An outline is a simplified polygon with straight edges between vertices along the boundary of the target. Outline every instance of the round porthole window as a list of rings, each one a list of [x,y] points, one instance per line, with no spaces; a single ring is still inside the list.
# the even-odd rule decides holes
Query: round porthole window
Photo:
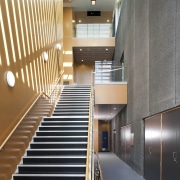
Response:
[[[9,70],[6,74],[6,78],[8,86],[13,87],[15,86],[15,78],[14,74],[10,71]]]

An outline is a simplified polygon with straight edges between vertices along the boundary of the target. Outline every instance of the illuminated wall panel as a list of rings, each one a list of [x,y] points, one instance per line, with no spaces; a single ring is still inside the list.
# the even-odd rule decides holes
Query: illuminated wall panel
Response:
[[[63,0],[54,1],[44,0],[0,0],[0,39],[1,43],[0,54],[0,82],[1,86],[0,95],[1,102],[0,111],[1,116],[0,121],[1,126],[0,127],[0,146],[4,140],[12,129],[18,122],[33,101],[37,96],[39,94],[43,92],[50,94],[60,75],[60,70],[63,71],[63,66],[62,51],[55,49],[55,44],[60,43],[63,47],[63,29]],[[15,74],[15,78],[16,85],[12,88],[8,87],[6,81],[5,83],[4,75],[6,71],[11,71]],[[47,62],[43,61],[42,54],[44,51],[48,53],[49,57]]]

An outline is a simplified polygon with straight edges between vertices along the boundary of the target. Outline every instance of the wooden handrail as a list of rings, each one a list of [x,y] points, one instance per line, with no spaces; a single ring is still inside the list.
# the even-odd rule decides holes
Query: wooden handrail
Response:
[[[45,93],[43,92],[39,94],[35,100],[27,110],[16,125],[14,127],[6,138],[0,146],[0,151],[4,149],[3,148],[6,143],[14,132],[19,125],[27,114],[37,101],[40,97],[41,95],[42,97],[42,93],[43,94],[48,97],[50,97]],[[60,76],[61,77],[59,77],[57,82],[58,82],[55,87],[52,91],[50,95],[51,95],[54,90],[61,79],[61,78],[63,74],[63,71]]]

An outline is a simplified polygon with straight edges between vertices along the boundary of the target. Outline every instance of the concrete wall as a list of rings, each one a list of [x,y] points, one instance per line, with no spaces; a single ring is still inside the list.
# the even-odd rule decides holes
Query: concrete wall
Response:
[[[134,145],[131,150],[131,165],[135,170],[141,174],[143,174],[143,136],[144,138],[143,129],[143,118],[177,106],[180,104],[180,59],[180,3],[176,0],[130,0],[132,1],[124,0],[116,36],[115,60],[119,61],[123,52],[124,52],[124,60],[127,67],[128,95],[127,115],[126,119],[120,117],[120,121],[125,121],[125,124],[131,124],[134,135]]]

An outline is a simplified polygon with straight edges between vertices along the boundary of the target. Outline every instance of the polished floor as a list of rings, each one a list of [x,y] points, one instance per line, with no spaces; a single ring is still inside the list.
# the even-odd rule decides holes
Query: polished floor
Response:
[[[100,152],[102,153],[98,153],[98,155],[102,172],[103,178],[103,180],[143,180],[145,179],[138,174],[130,167],[126,164],[113,153],[111,152]]]

